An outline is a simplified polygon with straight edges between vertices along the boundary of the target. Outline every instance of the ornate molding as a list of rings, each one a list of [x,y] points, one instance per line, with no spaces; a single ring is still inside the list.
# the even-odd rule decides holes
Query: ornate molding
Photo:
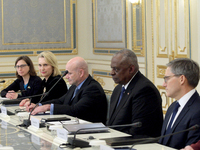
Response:
[[[157,66],[157,77],[159,78],[163,78],[165,74],[165,71],[167,67],[166,66],[158,65]]]

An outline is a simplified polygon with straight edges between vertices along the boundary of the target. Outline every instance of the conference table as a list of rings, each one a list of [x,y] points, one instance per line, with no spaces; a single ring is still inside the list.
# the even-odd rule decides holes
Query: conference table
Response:
[[[32,125],[28,128],[17,126],[21,124],[22,124],[22,117],[17,114],[13,115],[9,115],[9,116],[1,113],[0,116],[0,126],[1,124],[0,133],[0,150],[7,147],[11,147],[11,149],[18,150],[54,150],[73,149],[70,147],[65,147],[65,144],[67,144],[67,140],[65,139],[61,139],[61,138],[57,136],[56,128],[54,127],[58,127],[57,131],[58,130],[66,130],[62,128],[62,123],[61,125],[57,124],[56,125],[52,125],[52,130],[46,127],[38,128],[33,128]],[[82,134],[78,134],[77,133],[76,138],[82,139],[91,143],[96,140],[98,142],[99,139],[113,138],[120,137],[131,136],[113,129],[109,129],[109,132],[97,133]],[[155,143],[152,143],[148,144],[140,144],[133,146],[133,150],[173,150],[173,148],[168,147]],[[71,119],[71,121],[82,123],[87,123],[86,121],[73,117],[66,115],[50,115],[41,114],[39,115],[33,116],[31,117],[39,119],[53,117],[67,117]],[[107,150],[111,150],[115,148],[105,144],[101,144],[103,145],[94,145],[90,147],[82,148],[72,148],[77,150],[79,149],[90,150],[94,149]],[[5,106],[8,111],[12,111],[20,108],[19,107],[19,106],[14,105],[16,106],[8,106],[10,107]],[[122,150],[130,149],[131,145],[124,145],[122,146],[115,146]],[[89,139],[90,135],[96,139]],[[74,135],[66,135],[69,137],[74,137]]]

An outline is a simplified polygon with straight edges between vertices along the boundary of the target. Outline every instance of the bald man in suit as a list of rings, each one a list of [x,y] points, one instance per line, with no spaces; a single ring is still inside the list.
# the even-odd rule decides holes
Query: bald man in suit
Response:
[[[65,114],[79,118],[85,120],[92,122],[101,122],[105,124],[106,120],[107,110],[107,102],[105,94],[100,84],[89,75],[88,70],[88,66],[86,62],[83,58],[79,57],[75,57],[75,58],[70,59],[66,65],[66,70],[68,70],[68,74],[66,76],[71,86],[68,91],[65,95],[58,99],[55,99],[42,103],[42,106],[36,107],[36,109],[31,113],[34,115],[40,112],[44,112],[50,110],[51,114]],[[27,107],[27,111],[32,110],[35,106],[35,104],[31,104],[31,106]]]

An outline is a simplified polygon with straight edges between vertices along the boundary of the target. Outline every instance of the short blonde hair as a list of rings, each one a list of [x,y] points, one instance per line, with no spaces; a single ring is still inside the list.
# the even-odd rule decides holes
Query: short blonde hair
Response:
[[[52,76],[55,77],[53,76],[61,75],[61,73],[59,69],[58,68],[58,64],[57,59],[53,53],[49,51],[44,51],[42,52],[37,56],[39,60],[39,58],[44,58],[47,63],[53,67],[53,72]]]

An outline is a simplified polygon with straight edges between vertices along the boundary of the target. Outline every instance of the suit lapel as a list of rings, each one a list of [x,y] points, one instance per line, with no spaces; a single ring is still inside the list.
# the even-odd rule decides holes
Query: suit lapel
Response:
[[[78,99],[80,93],[82,93],[83,89],[87,86],[89,86],[87,85],[91,82],[92,78],[90,75],[88,77],[83,84],[76,94],[74,98],[72,100],[70,99],[72,101],[69,102],[71,105],[78,102],[79,101],[79,97]],[[72,90],[74,91],[71,93],[71,99],[72,97],[76,87]]]
[[[184,119],[184,118],[189,110],[190,110],[190,107],[198,97],[199,96],[197,92],[195,92],[191,97],[182,110],[178,117],[174,123],[173,127],[172,128],[172,133],[174,131],[177,126],[178,126],[180,121],[183,119]]]
[[[120,90],[122,86],[120,85],[118,85],[115,90],[112,96],[111,95],[112,100],[110,104],[110,108],[109,112],[110,110],[109,115],[109,122],[110,124],[113,120],[113,117],[112,117],[114,113],[115,109],[116,106],[120,95]]]
[[[173,125],[171,130],[169,134],[172,133],[176,132],[175,130],[178,125],[179,125],[180,121],[184,119],[184,118],[187,114],[187,113],[190,109],[190,104],[191,106],[196,99],[197,97],[198,99],[198,94],[199,93],[195,92],[186,104],[182,110],[178,117],[174,123],[174,125]],[[166,127],[170,117],[175,105],[175,103],[173,103],[174,105],[171,110],[171,113],[167,116],[165,117],[167,117],[166,120],[163,125],[164,128],[162,130],[162,134],[160,135],[163,135],[165,131]],[[170,136],[166,137],[166,143],[162,143],[165,144],[166,144],[170,138]]]
[[[120,103],[119,104],[114,113],[115,115],[116,116],[124,105],[126,103],[129,96],[125,90],[125,93],[124,93]],[[119,98],[118,97],[118,99],[119,99]],[[117,101],[118,103],[118,100]],[[116,105],[115,104],[115,106],[116,106]]]
[[[110,105],[110,109],[111,109],[110,111],[109,124],[113,124],[112,123],[115,119],[116,117],[127,101],[130,101],[127,99],[133,95],[134,95],[135,86],[141,75],[141,74],[139,71],[132,80],[125,91],[125,93],[124,93],[120,103],[116,109],[116,107],[120,94],[122,86],[121,85],[117,85],[120,86],[115,88],[118,88],[115,93],[112,93],[117,95],[115,96],[114,94],[112,102]]]
[[[174,105],[170,108],[169,112],[165,118],[165,121],[163,123],[163,127],[161,133],[161,135],[165,135],[166,130],[167,126],[167,125],[172,114],[176,103],[175,101],[172,105]],[[160,140],[163,141],[162,144],[166,145],[168,141],[170,138],[170,136],[168,136]],[[169,134],[173,133],[174,128],[173,130],[175,123],[172,128],[173,129],[171,129]],[[164,139],[166,140],[163,140]]]
[[[162,132],[161,130],[161,135],[164,135],[165,133],[168,122],[171,115],[175,106],[175,102],[173,103],[172,103],[170,107],[169,107],[165,116],[165,118],[163,123]]]
[[[67,104],[71,105],[71,101],[72,103],[71,99],[73,95],[74,91],[76,87],[75,85],[72,85],[69,90],[67,94],[67,97],[64,99],[66,99],[64,103]]]

